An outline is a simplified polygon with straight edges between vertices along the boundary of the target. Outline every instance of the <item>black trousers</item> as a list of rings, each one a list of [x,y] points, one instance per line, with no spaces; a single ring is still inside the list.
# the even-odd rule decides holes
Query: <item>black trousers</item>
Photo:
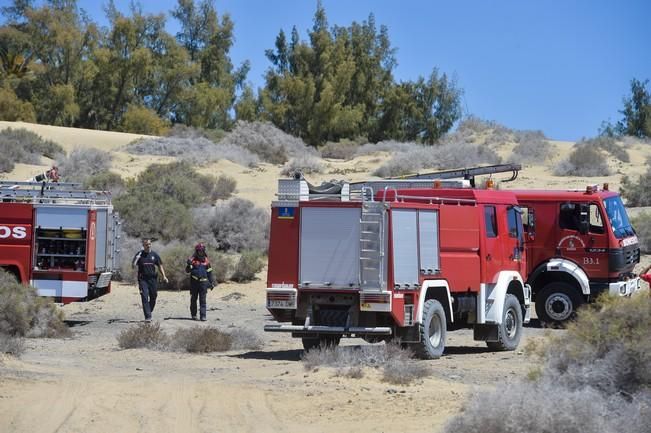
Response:
[[[157,278],[144,278],[138,280],[140,293],[142,302],[142,306],[145,319],[151,319],[152,313],[155,307],[157,295],[157,285],[158,283]]]
[[[202,282],[198,282],[192,281],[190,291],[191,295],[190,306],[190,310],[192,317],[196,317],[197,313],[197,300],[199,300],[199,310],[201,319],[205,319],[206,317],[207,304],[206,300],[208,287],[206,283]]]

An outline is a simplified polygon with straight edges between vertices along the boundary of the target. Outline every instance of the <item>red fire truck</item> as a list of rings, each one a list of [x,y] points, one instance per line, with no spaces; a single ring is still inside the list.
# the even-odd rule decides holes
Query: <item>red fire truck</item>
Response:
[[[55,302],[65,303],[90,300],[109,293],[113,269],[117,261],[117,239],[119,235],[119,222],[111,204],[110,194],[105,192],[82,190],[78,184],[0,181],[0,267],[13,273],[20,282],[34,286],[40,295],[54,298]]]
[[[633,269],[640,259],[640,250],[635,231],[629,221],[625,208],[619,195],[608,190],[607,183],[602,190],[592,185],[581,191],[513,190],[526,216],[524,220],[526,237],[528,283],[532,288],[538,317],[546,323],[562,323],[573,316],[578,306],[595,298],[604,291],[616,295],[629,295],[640,288],[639,278],[633,274]]]
[[[311,187],[304,179],[280,179],[278,198],[272,205],[266,304],[276,323],[265,325],[267,332],[290,332],[295,337],[300,337],[306,350],[325,344],[338,344],[341,337],[361,337],[370,341],[395,338],[412,347],[420,357],[437,358],[443,353],[447,329],[473,328],[475,340],[483,340],[494,350],[514,350],[520,342],[523,324],[530,318],[530,290],[523,277],[526,270],[526,256],[520,210],[515,195],[507,191],[472,189],[468,181],[385,180],[318,188]],[[458,188],[460,181],[467,188]]]

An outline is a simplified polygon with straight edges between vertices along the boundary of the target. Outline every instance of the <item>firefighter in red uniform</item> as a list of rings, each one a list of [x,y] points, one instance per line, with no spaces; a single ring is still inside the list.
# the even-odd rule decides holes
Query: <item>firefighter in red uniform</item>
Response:
[[[195,246],[195,252],[187,261],[186,272],[190,274],[191,282],[191,286],[190,290],[191,294],[190,311],[193,320],[197,320],[197,299],[199,299],[200,308],[199,310],[201,322],[206,320],[206,297],[208,288],[213,289],[214,285],[211,265],[206,254],[206,248],[201,242]]]

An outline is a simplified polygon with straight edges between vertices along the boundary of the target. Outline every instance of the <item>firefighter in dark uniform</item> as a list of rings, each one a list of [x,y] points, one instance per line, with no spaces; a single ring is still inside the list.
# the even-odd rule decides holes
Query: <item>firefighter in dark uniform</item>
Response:
[[[211,265],[206,254],[206,248],[201,242],[195,246],[195,252],[187,261],[186,272],[190,274],[190,290],[191,294],[190,311],[193,320],[197,320],[197,298],[199,301],[199,312],[201,321],[205,321],[207,308],[206,301],[208,287],[213,290],[214,284]]]
[[[162,262],[159,255],[155,252],[151,250],[151,239],[143,239],[142,243],[143,249],[136,254],[132,262],[133,267],[137,268],[137,279],[142,302],[143,313],[146,321],[151,321],[152,317],[152,313],[155,307],[157,295],[157,291],[158,277],[156,267],[160,270],[163,279],[167,284],[168,280],[165,274]]]

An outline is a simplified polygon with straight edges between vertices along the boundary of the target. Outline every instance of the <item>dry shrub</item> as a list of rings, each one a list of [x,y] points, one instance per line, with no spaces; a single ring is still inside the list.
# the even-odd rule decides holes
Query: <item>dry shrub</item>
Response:
[[[171,346],[176,349],[194,353],[200,353],[221,352],[230,350],[232,346],[232,339],[231,335],[213,327],[205,327],[197,326],[187,329],[180,329],[176,331],[172,338]]]
[[[641,251],[646,254],[651,254],[651,212],[642,212],[636,216],[631,219],[631,223],[634,228],[639,239],[639,243]]]
[[[381,177],[392,177],[416,173],[424,169],[449,169],[473,166],[481,164],[495,164],[501,162],[500,157],[490,147],[465,143],[448,144],[425,147],[421,146],[416,147],[409,151],[394,155],[392,159],[374,171],[374,175]]]
[[[350,160],[354,158],[359,147],[359,144],[349,141],[342,141],[340,142],[327,142],[324,146],[319,149],[321,154],[323,158],[327,158],[345,160]]]
[[[84,183],[93,177],[101,174],[109,170],[111,163],[112,157],[110,153],[96,148],[77,148],[72,150],[68,156],[63,156],[58,159],[57,163],[62,180],[68,182],[75,182]]]
[[[501,386],[496,390],[474,394],[471,399],[463,408],[461,413],[445,426],[443,432],[511,433],[552,432],[575,433],[615,433],[619,432],[636,433],[649,432],[641,424],[640,414],[646,410],[646,418],[649,423],[649,406],[640,401],[636,401],[631,404],[625,404],[620,400],[610,401],[608,397],[592,389],[571,390],[563,387],[561,383],[545,381],[537,384],[521,382]]]
[[[383,141],[376,143],[367,143],[359,147],[354,156],[362,156],[380,152],[384,152],[393,154],[410,152],[422,148],[423,146],[417,143],[411,142],[399,142],[391,140]]]
[[[256,155],[263,161],[275,164],[283,164],[291,158],[295,158],[307,155],[316,155],[317,153],[314,149],[310,148],[300,139],[284,132],[276,127],[270,122],[252,122],[238,121],[233,131],[226,135],[218,144],[226,146],[226,145],[238,147],[247,150]]]
[[[135,254],[142,249],[142,243],[141,239],[129,236],[129,235],[124,234],[119,238],[118,265],[117,272],[114,279],[128,283],[132,283],[136,282],[136,270],[133,268],[132,263]]]
[[[243,329],[238,328],[229,332],[231,339],[231,350],[258,350],[262,348],[264,344],[263,339],[257,334],[253,332]]]
[[[18,283],[13,275],[0,269],[0,334],[16,337],[45,337],[50,338],[65,337],[71,333],[65,324],[63,314],[49,299],[38,296],[35,288]]]
[[[125,190],[125,183],[120,175],[110,171],[106,171],[90,177],[85,180],[84,187],[91,190],[110,191],[113,197],[119,196]]]
[[[0,172],[8,172],[14,169],[14,163],[41,164],[41,157],[45,156],[52,159],[58,154],[64,152],[63,148],[52,141],[43,139],[37,134],[25,129],[16,129],[8,128],[0,131],[0,149],[2,149],[0,156]]]
[[[439,144],[446,144],[462,142],[479,144],[494,148],[498,147],[508,142],[518,141],[514,136],[520,132],[530,132],[528,131],[515,131],[504,126],[494,121],[484,120],[472,115],[470,115],[461,121],[455,131],[444,135],[439,142]]]
[[[247,349],[258,349],[262,347],[262,341],[256,334],[238,328],[230,332],[225,332],[213,327],[196,326],[186,329],[179,329],[171,336],[161,329],[159,323],[146,322],[130,327],[119,334],[117,338],[119,346],[124,349],[139,348],[146,348],[154,350],[165,351],[169,350],[196,353],[222,352],[230,350]]]
[[[0,334],[0,354],[6,354],[11,355],[17,357],[24,353],[25,349],[25,343],[23,338]]]
[[[568,159],[561,161],[554,171],[554,174],[558,176],[579,176],[583,177],[600,176],[607,176],[611,174],[606,159],[602,153],[597,147],[586,145],[581,145],[577,144],[575,148],[570,155]]]
[[[553,147],[541,131],[519,131],[515,133],[515,138],[517,143],[509,160],[510,162],[521,163],[542,163],[549,159],[552,155]]]
[[[189,257],[193,254],[194,246],[190,243],[183,244],[177,241],[173,241],[159,247],[158,252],[166,272],[169,282],[161,287],[176,290],[190,290],[190,279],[189,274],[185,272],[186,262]]]
[[[583,310],[576,321],[569,326],[566,334],[552,340],[546,348],[544,355],[550,371],[548,375],[555,377],[562,377],[565,386],[572,388],[587,386],[593,387],[606,394],[614,394],[621,392],[632,394],[642,389],[651,389],[651,298],[645,292],[629,298],[602,296],[594,306]]]
[[[254,280],[257,273],[261,271],[264,266],[264,262],[260,253],[256,251],[243,251],[236,265],[233,273],[231,277],[232,280],[238,282],[246,282]]]
[[[402,349],[395,343],[388,344],[352,347],[320,347],[304,353],[302,360],[306,369],[310,370],[323,366],[335,368],[335,375],[344,377],[359,378],[363,376],[363,368],[367,367],[374,368],[382,368],[383,374],[383,381],[394,384],[408,385],[416,380],[430,375],[431,371],[425,363],[414,359],[411,351]]]
[[[219,142],[226,134],[225,130],[217,129],[209,129],[198,127],[187,126],[187,125],[176,123],[172,128],[168,130],[166,135],[169,137],[184,138],[205,138],[214,142],[215,143]]]
[[[497,390],[474,395],[461,414],[449,423],[444,431],[493,432],[521,433],[537,431],[550,432],[554,431],[592,433],[610,432],[647,433],[651,420],[651,298],[644,292],[628,298],[602,296],[596,303],[581,310],[576,321],[569,326],[566,333],[551,338],[539,352],[544,366],[532,376],[533,381],[522,381],[500,386]]]
[[[211,140],[203,136],[196,136],[190,133],[186,137],[166,137],[150,138],[137,140],[127,145],[126,150],[129,153],[141,155],[153,155],[172,156],[193,164],[204,164],[222,159],[229,160],[240,165],[250,167],[255,167],[259,162],[258,156],[246,149],[234,144],[222,143],[218,144]]]
[[[212,196],[213,200],[224,200],[230,198],[235,191],[237,185],[236,181],[233,177],[222,175],[218,177],[213,190]]]
[[[251,201],[235,197],[223,202],[218,202],[216,206],[211,208],[202,208],[194,210],[195,231],[211,245],[222,251],[234,251],[238,252],[246,250],[265,251],[268,243],[269,221],[269,216],[266,210],[256,207]]]
[[[144,322],[128,328],[120,333],[117,337],[119,347],[123,349],[144,348],[159,350],[164,350],[169,346],[170,342],[169,336],[160,328],[160,324],[152,322]]]
[[[616,137],[612,137],[604,135],[588,139],[583,139],[577,144],[587,146],[593,146],[607,152],[622,162],[630,162],[630,156],[624,147],[617,141]]]
[[[281,174],[287,176],[292,176],[296,173],[308,174],[319,173],[323,172],[323,164],[321,160],[315,156],[306,154],[289,160],[282,168]]]
[[[234,267],[235,259],[233,255],[215,251],[213,252],[209,252],[209,257],[212,265],[214,282],[219,283],[223,283],[231,279]]]
[[[641,175],[636,182],[632,180],[627,176],[624,176],[622,180],[621,194],[626,200],[628,206],[651,206],[651,158],[646,161],[647,166],[650,166],[647,170],[647,172]]]

